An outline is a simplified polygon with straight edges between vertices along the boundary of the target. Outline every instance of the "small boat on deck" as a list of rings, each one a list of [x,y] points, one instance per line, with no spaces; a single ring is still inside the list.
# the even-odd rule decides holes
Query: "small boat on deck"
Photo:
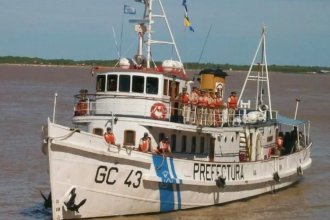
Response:
[[[168,30],[170,30],[161,0],[141,0],[145,7],[144,17],[134,26],[138,37],[138,52],[133,59],[121,58],[117,67],[111,68],[93,67],[92,72],[95,79],[96,92],[92,94],[83,88],[75,98],[72,128],[55,123],[55,109],[52,121],[50,118],[43,130],[43,143],[42,150],[49,160],[49,174],[50,178],[52,215],[53,219],[68,219],[102,217],[165,212],[216,205],[255,196],[289,186],[301,179],[305,170],[310,167],[312,160],[310,156],[312,143],[310,139],[310,123],[307,121],[284,117],[276,110],[272,109],[266,54],[265,39],[267,32],[263,29],[258,47],[239,96],[236,98],[234,91],[230,100],[225,100],[226,73],[218,69],[205,69],[200,72],[198,82],[193,82],[184,69],[172,33],[170,42],[154,41],[150,33],[156,19],[165,19]],[[157,66],[152,66],[151,46],[155,43],[165,43],[173,46],[177,53],[178,61],[168,60]],[[256,97],[254,101],[245,97],[247,85],[256,84]],[[145,56],[143,52],[144,43],[148,48]],[[157,4],[160,14],[154,14]],[[255,62],[259,54],[262,61]]]

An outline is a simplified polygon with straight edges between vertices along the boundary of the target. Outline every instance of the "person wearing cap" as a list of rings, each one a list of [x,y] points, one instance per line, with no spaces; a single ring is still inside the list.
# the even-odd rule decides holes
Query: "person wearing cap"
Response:
[[[189,104],[189,94],[187,92],[187,88],[185,87],[183,87],[182,92],[176,97],[176,101],[178,101],[179,105],[179,116],[182,116],[183,118],[183,123],[185,123],[188,121],[189,115],[188,117],[189,112],[189,108],[188,110]]]
[[[152,151],[151,150],[151,138],[149,137],[147,132],[145,132],[143,137],[140,140],[139,147],[139,151],[144,152]]]
[[[115,135],[113,133],[111,128],[109,127],[108,126],[106,133],[105,132],[104,137],[107,143],[112,144],[114,145],[115,143]]]
[[[159,145],[157,149],[157,152],[160,154],[167,154],[171,153],[171,149],[168,137],[164,137],[159,143]]]
[[[235,114],[235,111],[237,107],[238,100],[236,96],[236,92],[234,91],[232,91],[231,94],[228,99],[228,113],[229,123],[232,124]]]

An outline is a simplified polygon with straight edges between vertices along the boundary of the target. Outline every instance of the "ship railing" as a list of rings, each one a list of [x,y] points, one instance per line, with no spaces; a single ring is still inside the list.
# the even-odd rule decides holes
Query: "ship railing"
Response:
[[[158,102],[163,103],[166,107],[165,115],[157,119],[166,120],[178,123],[195,125],[202,127],[228,127],[240,125],[244,123],[243,117],[245,113],[241,108],[231,113],[228,108],[223,107],[219,108],[210,108],[191,105],[190,104],[184,105],[181,104],[176,101],[170,101],[167,97],[167,99],[148,97],[121,95],[107,95],[85,94],[82,98],[80,94],[75,96],[74,111],[74,116],[112,115],[112,114],[116,115],[120,114],[129,115],[142,118],[151,118],[150,106],[154,103]],[[278,116],[276,111],[268,112],[266,114],[268,118],[272,118],[274,119]],[[134,99],[140,101],[128,102],[127,99]],[[109,103],[111,103],[111,109],[109,109]]]

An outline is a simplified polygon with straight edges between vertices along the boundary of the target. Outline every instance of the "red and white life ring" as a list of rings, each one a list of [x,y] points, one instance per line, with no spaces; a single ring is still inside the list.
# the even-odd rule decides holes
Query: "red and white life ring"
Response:
[[[154,104],[153,104],[150,111],[151,115],[151,118],[156,119],[164,119],[166,118],[167,110],[166,106],[162,103],[156,103]]]

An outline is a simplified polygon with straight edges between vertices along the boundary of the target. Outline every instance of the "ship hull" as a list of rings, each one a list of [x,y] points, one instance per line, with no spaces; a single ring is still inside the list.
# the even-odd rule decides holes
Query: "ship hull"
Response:
[[[180,159],[157,154],[143,153],[124,147],[109,145],[101,137],[48,122],[48,141],[44,144],[43,149],[48,156],[52,198],[52,209],[53,219],[67,219],[129,215],[148,213],[166,212],[183,209],[187,209],[220,204],[255,196],[288,186],[298,181],[303,176],[303,171],[311,165],[310,151],[311,145],[298,152],[280,157],[273,157],[266,160],[251,162],[212,162]]]

